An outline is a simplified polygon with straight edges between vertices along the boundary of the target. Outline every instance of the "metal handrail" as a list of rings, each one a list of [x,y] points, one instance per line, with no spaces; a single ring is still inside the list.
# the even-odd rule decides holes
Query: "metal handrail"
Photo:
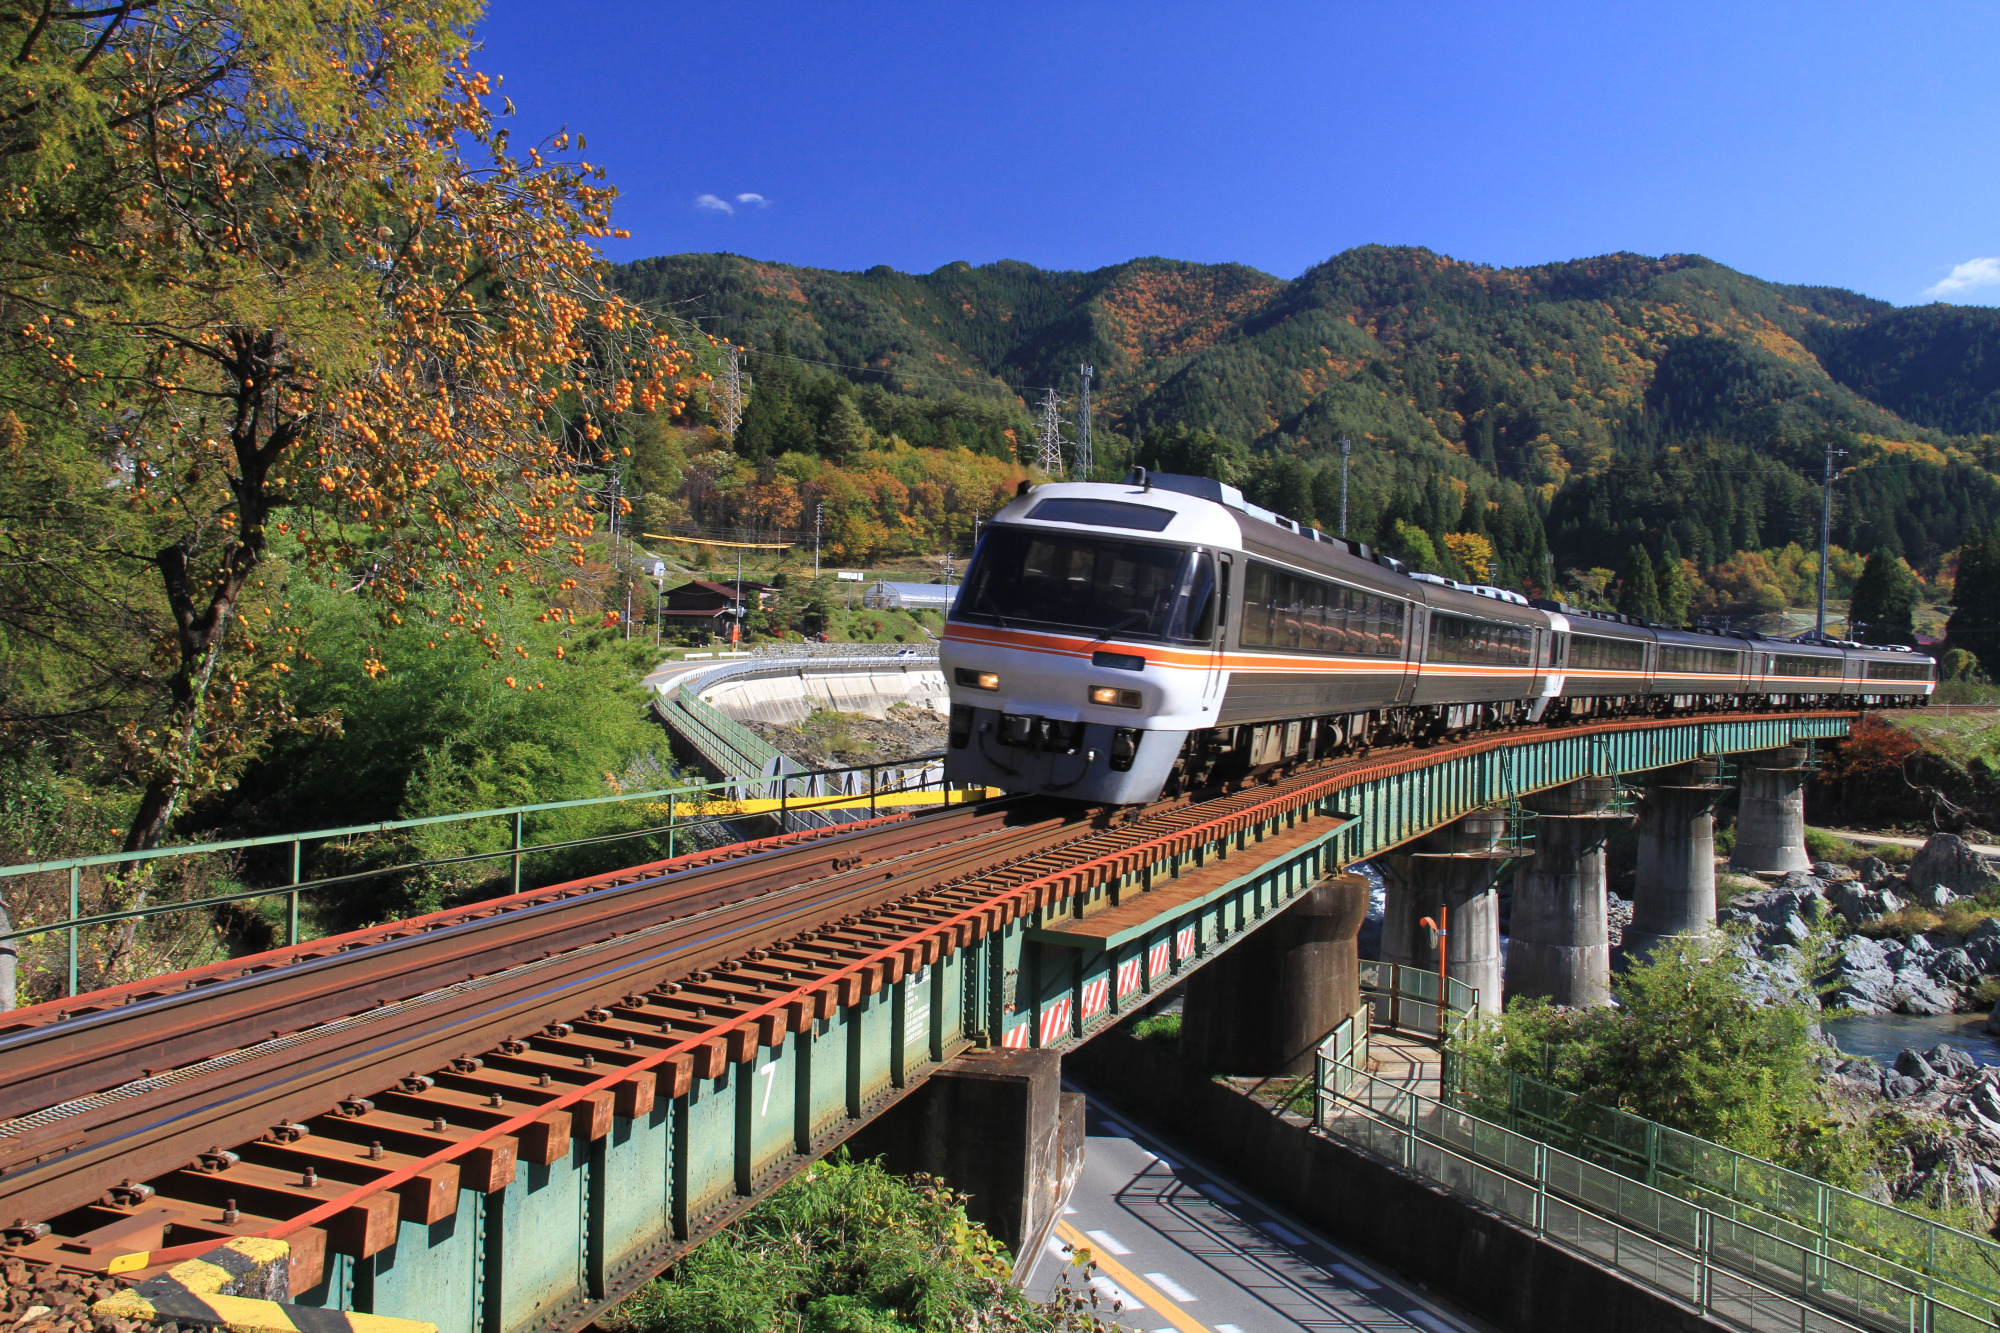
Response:
[[[68,873],[68,912],[64,917],[0,931],[0,944],[67,933],[67,996],[78,994],[81,931],[86,928],[209,909],[235,903],[282,897],[288,898],[286,944],[298,944],[300,894],[336,886],[439,867],[512,859],[512,892],[520,893],[526,857],[592,845],[665,835],[670,860],[679,834],[765,813],[730,808],[746,785],[767,781],[760,776],[688,783],[633,793],[517,805],[482,810],[140,850],[96,854],[0,866],[0,882],[35,874]],[[86,869],[195,858],[254,848],[291,846],[291,882],[193,899],[87,914],[81,910],[81,874]],[[511,820],[511,845],[497,850],[432,858],[311,879],[301,876],[305,844],[420,828],[493,820]],[[837,779],[840,790],[820,797],[781,789],[778,809],[767,813],[781,820],[869,797],[870,806],[863,818],[874,816],[878,796],[937,790],[946,802],[951,794],[939,767],[891,762],[787,773],[784,789],[806,780]],[[526,841],[526,818],[534,814],[607,805],[657,807],[666,806],[666,822],[649,822],[643,827],[545,843]],[[852,790],[862,774],[868,779],[866,793]],[[689,807],[701,812],[684,817],[678,812]]]
[[[1332,1059],[1320,1053],[1314,1127],[1508,1214],[1537,1232],[1612,1263],[1632,1276],[1740,1327],[1757,1330],[1817,1327],[1945,1333],[1995,1328],[1995,1310],[1979,1296],[1913,1273],[1914,1286],[1754,1226],[1352,1067],[1335,1074]],[[1685,1284],[1662,1281],[1663,1272],[1682,1277]]]
[[[1764,1229],[1791,1233],[1823,1249],[1852,1252],[1851,1262],[1864,1267],[1863,1255],[1943,1281],[1986,1300],[2000,1302],[2000,1244],[1683,1131],[1619,1109],[1601,1106],[1528,1075],[1507,1071],[1506,1126],[1612,1167],[1645,1182],[1699,1192],[1713,1211],[1768,1219]],[[1464,1061],[1453,1061],[1443,1100],[1459,1109],[1500,1109],[1491,1095],[1467,1089]],[[1985,1267],[1989,1281],[1943,1263],[1954,1256]]]

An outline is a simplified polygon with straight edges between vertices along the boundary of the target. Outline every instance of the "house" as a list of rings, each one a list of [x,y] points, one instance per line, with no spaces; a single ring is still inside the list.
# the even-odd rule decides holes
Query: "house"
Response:
[[[745,580],[740,583],[734,579],[719,581],[694,581],[666,591],[662,619],[667,623],[697,624],[706,621],[726,621],[741,598],[747,611],[766,605],[772,591],[771,585]],[[754,607],[749,601],[755,597]]]

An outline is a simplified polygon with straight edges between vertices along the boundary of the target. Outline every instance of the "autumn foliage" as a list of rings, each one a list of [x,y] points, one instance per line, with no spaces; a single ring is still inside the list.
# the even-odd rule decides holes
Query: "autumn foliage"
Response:
[[[156,840],[184,794],[213,785],[265,734],[296,724],[281,683],[306,650],[285,606],[261,595],[261,573],[276,556],[377,603],[385,625],[435,618],[440,636],[469,635],[531,679],[533,666],[492,628],[491,602],[562,580],[562,560],[579,565],[595,522],[587,475],[605,461],[607,423],[626,411],[673,411],[688,357],[671,332],[601,286],[593,239],[609,234],[612,192],[571,134],[516,149],[488,79],[468,65],[470,4],[401,1],[332,11],[292,0],[169,3],[118,8],[0,6],[0,42],[20,54],[0,72],[0,183],[9,236],[0,246],[0,385],[32,450],[68,438],[109,460],[120,528],[116,548],[89,553],[153,580],[168,613],[156,629],[153,705],[130,711],[121,731],[127,766],[145,790],[127,845]]]

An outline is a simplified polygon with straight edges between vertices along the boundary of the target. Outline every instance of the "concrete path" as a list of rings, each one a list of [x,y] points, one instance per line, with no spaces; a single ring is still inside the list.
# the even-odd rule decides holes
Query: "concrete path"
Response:
[[[1928,838],[1896,835],[1875,834],[1832,828],[1821,828],[1815,830],[1841,839],[1863,845],[1892,845],[1915,849],[1923,846]],[[2000,845],[1984,844],[1968,844],[1974,852],[1986,856],[2000,856]]]
[[[1066,1270],[1074,1290],[1083,1282],[1083,1270],[1070,1264],[1071,1248],[1087,1248],[1098,1265],[1094,1284],[1101,1312],[1128,1329],[1181,1333],[1284,1333],[1290,1331],[1372,1330],[1382,1333],[1487,1333],[1491,1326],[1458,1313],[1318,1235],[1292,1216],[1259,1201],[1176,1145],[1108,1113],[1093,1100],[1088,1107],[1084,1172],[1053,1240],[1031,1268],[1024,1288],[1037,1299],[1055,1295]]]

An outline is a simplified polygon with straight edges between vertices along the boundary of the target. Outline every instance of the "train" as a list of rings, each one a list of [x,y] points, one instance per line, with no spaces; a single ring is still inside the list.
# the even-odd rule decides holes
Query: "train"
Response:
[[[1738,630],[1676,628],[1412,570],[1393,557],[1246,502],[1239,489],[1214,480],[1134,469],[1123,482],[1026,482],[985,527],[948,615],[940,655],[950,699],[946,779],[1105,805],[1134,805],[1329,756],[1524,726],[1694,711],[1714,712],[1925,705],[1935,688],[1935,660],[1910,649],[1825,639],[1778,640]]]

